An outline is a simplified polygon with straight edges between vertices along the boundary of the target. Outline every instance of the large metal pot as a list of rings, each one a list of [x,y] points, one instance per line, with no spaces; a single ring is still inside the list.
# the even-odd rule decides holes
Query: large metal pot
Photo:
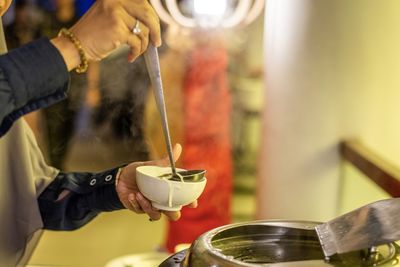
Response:
[[[181,251],[165,260],[159,267],[204,267],[259,266],[300,267],[345,266],[400,266],[400,247],[394,243],[383,245],[373,249],[367,249],[339,255],[332,256],[329,260],[325,259],[314,228],[318,223],[312,222],[290,221],[257,221],[245,223],[226,225],[207,232],[197,239],[188,250]]]

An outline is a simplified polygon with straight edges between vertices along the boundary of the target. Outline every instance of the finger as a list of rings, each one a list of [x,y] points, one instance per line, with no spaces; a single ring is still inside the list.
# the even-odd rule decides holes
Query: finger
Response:
[[[136,194],[136,199],[141,208],[150,218],[153,221],[159,220],[161,217],[161,212],[153,208],[150,202],[146,199],[139,193]]]
[[[143,24],[139,24],[140,32],[139,34],[134,34],[137,36],[141,39],[141,49],[140,54],[141,54],[147,49],[149,41],[149,29]]]
[[[130,1],[123,1],[122,3],[127,12],[133,17],[139,19],[142,23],[148,27],[150,35],[150,40],[152,41],[153,45],[157,46],[157,47],[161,45],[161,33],[159,19],[156,13],[148,1],[141,1],[140,6],[134,4]]]
[[[124,22],[126,26],[127,37],[126,38],[126,43],[131,47],[131,51],[128,57],[128,61],[132,62],[141,54],[147,49],[148,43],[149,29],[137,19],[131,16],[123,9],[121,12],[121,17]],[[132,32],[136,26],[137,22],[139,22],[140,33],[136,34]]]
[[[127,43],[130,47],[130,53],[128,57],[129,62],[133,62],[138,56],[140,56],[142,48],[141,39],[137,36],[133,34],[131,34],[128,38]]]
[[[143,165],[148,166],[169,166],[170,164],[169,158],[170,157],[166,156],[164,158],[156,160],[144,162],[143,161]],[[179,158],[182,152],[182,146],[178,143],[174,145],[173,152],[174,161],[176,162]]]
[[[179,158],[182,152],[182,146],[179,143],[175,144],[175,145],[173,149],[174,160],[177,161]]]
[[[129,209],[135,212],[135,213],[139,213],[140,214],[145,212],[141,209],[141,208],[139,204],[137,203],[135,199],[134,194],[130,194],[128,198],[129,201],[131,205]]]
[[[195,201],[189,204],[188,207],[191,208],[197,208],[198,206],[198,202],[196,199]]]
[[[169,220],[175,221],[180,220],[178,219],[182,216],[181,215],[180,211],[163,211],[161,212],[167,216]]]
[[[160,22],[159,18],[157,14],[151,5],[150,4],[150,9],[152,10],[154,14],[156,19],[155,22],[156,23],[155,27],[155,31],[150,31],[150,38],[152,42],[153,45],[157,47],[161,46],[162,42],[161,37],[161,33]]]
[[[182,150],[182,146],[178,143],[174,145],[173,152],[173,157],[175,163],[179,158],[181,154]],[[159,160],[159,165],[164,166],[169,166],[170,164],[170,163],[168,155],[163,158],[164,159]]]
[[[149,28],[138,19],[131,16],[124,10],[121,13],[121,17],[127,27],[128,37],[128,39],[133,37],[132,34],[133,34],[138,37],[141,41],[141,47],[140,54],[144,52],[147,48],[149,40]],[[140,33],[135,34],[133,31],[136,27],[137,23],[140,30]]]

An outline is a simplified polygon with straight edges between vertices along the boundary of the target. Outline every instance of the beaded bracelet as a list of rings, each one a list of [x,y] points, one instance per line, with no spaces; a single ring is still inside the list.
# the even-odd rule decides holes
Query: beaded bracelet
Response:
[[[77,50],[78,50],[81,62],[77,68],[74,70],[78,73],[84,73],[87,71],[89,64],[85,53],[80,42],[75,36],[72,32],[65,28],[62,28],[59,33],[58,36],[63,36],[70,40],[73,43]]]

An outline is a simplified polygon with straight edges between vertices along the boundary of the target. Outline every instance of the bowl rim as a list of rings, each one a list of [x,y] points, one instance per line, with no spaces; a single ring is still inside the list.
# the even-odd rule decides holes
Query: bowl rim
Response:
[[[143,165],[136,168],[136,173],[138,173],[143,174],[146,178],[150,178],[155,180],[164,181],[169,181],[170,183],[179,184],[185,184],[183,183],[190,184],[198,184],[206,182],[207,180],[206,176],[204,176],[201,180],[197,181],[185,181],[183,182],[174,180],[162,179],[161,178],[149,175],[140,170],[139,169],[143,167],[148,167],[167,168],[171,168],[170,166],[166,166],[148,165]],[[176,168],[176,170],[181,171],[186,171],[187,169],[180,168]],[[138,178],[137,176],[136,178]]]

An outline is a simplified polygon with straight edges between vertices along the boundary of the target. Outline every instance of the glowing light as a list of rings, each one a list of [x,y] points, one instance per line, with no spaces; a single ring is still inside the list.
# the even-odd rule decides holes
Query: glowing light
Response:
[[[173,18],[181,25],[187,27],[191,27],[191,28],[196,26],[196,24],[193,18],[191,18],[184,16],[181,12],[179,8],[176,0],[166,0],[166,5],[168,10]]]
[[[215,28],[221,26],[227,7],[227,0],[217,0],[219,1],[211,0],[194,0],[193,8],[195,20],[197,25],[203,28]]]
[[[194,0],[194,12],[200,15],[223,16],[227,8],[227,0]]]
[[[227,28],[229,28],[233,27],[237,25],[242,21],[244,20],[250,8],[252,3],[251,2],[253,1],[247,1],[241,0],[243,1],[239,1],[238,5],[236,6],[235,10],[232,15],[227,18],[223,21],[223,26]]]
[[[263,10],[265,4],[265,0],[238,0],[234,7],[229,5],[233,1],[223,0],[186,0],[191,1],[193,9],[193,15],[191,16],[184,15],[180,9],[177,0],[150,0],[161,20],[170,25],[179,25],[187,28],[204,27],[215,27],[230,28],[242,25],[247,25],[254,21]],[[228,9],[234,10],[228,15],[226,14]]]
[[[170,25],[177,25],[177,24],[173,18],[170,15],[164,8],[160,0],[150,0],[151,3],[153,7],[157,12],[157,13],[161,20]]]

